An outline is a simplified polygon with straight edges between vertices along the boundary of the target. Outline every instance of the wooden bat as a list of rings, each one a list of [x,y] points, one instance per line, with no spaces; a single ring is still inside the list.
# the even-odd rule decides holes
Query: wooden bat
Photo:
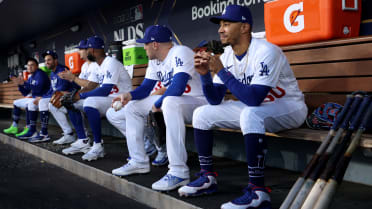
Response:
[[[346,115],[342,125],[341,126],[338,130],[336,134],[333,138],[326,150],[320,158],[320,159],[315,168],[311,172],[309,176],[305,181],[291,205],[289,209],[300,209],[302,205],[310,191],[315,182],[315,181],[323,170],[325,166],[333,152],[339,140],[344,132],[347,128],[350,120],[352,116],[356,111],[357,110],[362,99],[362,95],[358,94],[359,95],[356,95],[351,107],[350,111]]]
[[[367,125],[370,120],[372,116],[372,103],[368,106],[368,110],[363,119],[363,121],[355,135],[352,140],[348,148],[342,158],[337,164],[335,173],[329,180],[321,194],[319,198],[314,207],[314,209],[324,209],[328,208],[335,193],[337,188],[341,183],[352,156],[352,154],[359,145],[361,137],[363,133],[366,129]]]
[[[330,178],[334,171],[337,163],[344,153],[347,147],[350,142],[352,134],[359,126],[363,118],[363,114],[367,108],[370,102],[370,97],[366,95],[363,99],[362,103],[351,123],[346,134],[334,153],[328,161],[324,171],[322,173],[315,183],[308,195],[301,208],[302,209],[311,209],[313,208],[321,193],[328,179]]]
[[[317,164],[320,157],[324,152],[328,145],[330,141],[332,136],[335,134],[335,130],[338,129],[339,126],[344,118],[352,103],[354,99],[354,95],[347,95],[347,98],[345,103],[335,122],[324,139],[309,163],[307,165],[301,176],[297,179],[294,185],[293,185],[286,198],[281,205],[280,209],[288,209],[295,198],[297,194],[301,188],[306,178],[308,178],[311,172],[314,168],[316,164]]]

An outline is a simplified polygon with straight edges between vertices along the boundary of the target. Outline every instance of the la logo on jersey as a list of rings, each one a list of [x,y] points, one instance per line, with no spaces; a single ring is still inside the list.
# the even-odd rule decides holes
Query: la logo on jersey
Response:
[[[303,9],[303,2],[298,3],[294,4],[293,4],[288,7],[285,12],[283,18],[285,29],[292,33],[296,33],[301,31],[303,30],[305,26],[304,21],[304,15],[302,14],[304,10]]]
[[[270,71],[268,68],[267,64],[266,64],[263,62],[259,63],[261,64],[261,68],[262,68],[260,71],[260,76],[268,76]]]
[[[183,62],[180,58],[176,57],[175,58],[176,63],[175,61],[176,65],[176,67],[183,66]]]

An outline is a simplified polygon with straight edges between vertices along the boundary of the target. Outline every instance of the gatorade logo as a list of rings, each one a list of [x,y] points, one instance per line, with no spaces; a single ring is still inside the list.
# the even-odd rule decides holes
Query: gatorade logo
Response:
[[[292,33],[296,33],[302,31],[304,28],[304,15],[302,14],[303,12],[303,2],[299,2],[301,3],[290,5],[286,10],[284,14],[284,20],[283,18],[285,28],[290,32]]]
[[[70,56],[69,59],[69,66],[70,70],[74,69],[74,67],[73,56]]]

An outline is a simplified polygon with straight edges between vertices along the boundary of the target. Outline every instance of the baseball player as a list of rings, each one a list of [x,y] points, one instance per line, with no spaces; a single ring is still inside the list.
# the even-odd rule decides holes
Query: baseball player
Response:
[[[80,93],[76,95],[76,99],[79,100],[78,103],[83,103],[83,109],[86,115],[92,131],[94,139],[94,144],[90,148],[89,141],[84,130],[80,111],[73,111],[69,110],[69,115],[78,135],[78,140],[70,145],[72,146],[61,151],[65,154],[73,154],[81,152],[85,153],[82,157],[83,160],[87,160],[89,161],[104,157],[105,154],[104,149],[101,143],[101,116],[105,115],[106,111],[110,108],[113,98],[125,92],[128,92],[132,89],[131,80],[127,71],[125,70],[123,65],[113,57],[106,56],[104,50],[104,43],[102,39],[97,36],[89,38],[87,42],[88,46],[88,59],[91,60],[96,61],[99,66],[98,82],[100,86],[92,91]]]
[[[168,164],[168,157],[166,151],[166,147],[165,145],[158,147],[153,143],[154,131],[149,127],[145,125],[144,132],[144,145],[145,151],[148,156],[151,156],[157,152],[155,159],[150,163],[155,166],[162,166]],[[106,111],[106,117],[110,123],[114,126],[126,137],[126,124],[125,117],[124,108],[118,109],[112,107]],[[151,92],[150,95],[163,95],[166,88],[162,86],[159,80]],[[127,159],[128,161],[132,158],[128,157]]]
[[[221,15],[209,19],[220,26],[218,31],[222,44],[226,45],[224,53],[219,57],[207,52],[200,52],[195,55],[195,69],[200,73],[204,94],[210,104],[198,108],[194,111],[193,122],[195,141],[199,156],[201,170],[198,179],[182,187],[178,191],[181,196],[193,196],[214,193],[217,189],[216,174],[213,169],[212,156],[213,139],[211,129],[215,127],[241,129],[244,137],[249,178],[249,182],[242,196],[222,205],[221,208],[246,208],[271,207],[269,192],[264,186],[264,178],[265,156],[267,149],[265,139],[265,131],[276,132],[281,130],[299,127],[304,121],[307,114],[307,108],[304,102],[304,97],[298,86],[297,82],[285,56],[278,47],[263,40],[259,40],[251,37],[252,17],[249,8],[237,5],[228,5]],[[227,89],[231,91],[238,101],[222,101]],[[213,82],[210,71],[216,73]]]
[[[12,77],[11,79],[18,84],[19,91],[26,97],[24,98],[15,100],[13,103],[14,107],[12,117],[13,115],[13,122],[10,128],[4,130],[5,133],[15,134],[17,138],[18,137],[25,136],[25,139],[36,136],[35,131],[26,136],[28,132],[32,121],[32,128],[35,128],[36,120],[37,116],[37,112],[31,111],[33,120],[30,122],[30,111],[28,111],[28,103],[33,103],[35,100],[35,98],[39,98],[45,96],[48,92],[50,88],[50,80],[47,74],[43,71],[38,68],[38,61],[33,58],[27,58],[27,70],[30,74],[28,79],[25,83],[22,76],[16,77],[18,78]],[[18,133],[18,122],[20,118],[21,109],[26,109],[26,126],[22,132]],[[31,97],[26,96],[31,92]]]
[[[112,173],[118,176],[124,176],[137,173],[147,173],[150,171],[149,158],[145,152],[143,142],[143,135],[145,123],[150,110],[154,112],[159,111],[163,112],[166,128],[166,145],[169,162],[169,170],[167,174],[158,181],[152,184],[152,189],[157,190],[166,191],[174,189],[189,182],[189,169],[186,163],[187,159],[187,155],[185,147],[185,121],[190,122],[192,118],[192,113],[196,107],[207,103],[202,91],[199,75],[195,72],[193,64],[193,51],[187,47],[174,45],[171,40],[172,33],[167,27],[155,25],[147,28],[143,39],[136,40],[137,42],[145,44],[146,53],[150,60],[148,66],[144,80],[140,86],[133,91],[122,95],[114,100],[119,100],[125,105],[124,109],[126,121],[126,132],[128,149],[131,160],[126,164],[119,168],[113,170]],[[163,95],[149,95],[155,84],[160,80],[163,86],[167,88]]]
[[[85,61],[81,68],[81,72],[78,77],[77,77],[68,70],[58,73],[58,76],[63,79],[73,82],[82,87],[81,92],[86,92],[95,89],[98,85],[98,78],[97,73],[99,72],[99,68],[98,64],[87,59],[87,40],[82,40],[77,47],[79,50],[80,57]],[[67,114],[67,109],[64,107],[58,108],[54,107],[50,102],[49,104],[49,109],[63,131],[63,136],[57,140],[53,141],[53,144],[67,144],[71,143],[75,141],[75,136],[71,127],[68,122],[66,114]],[[82,111],[82,104],[78,109]]]

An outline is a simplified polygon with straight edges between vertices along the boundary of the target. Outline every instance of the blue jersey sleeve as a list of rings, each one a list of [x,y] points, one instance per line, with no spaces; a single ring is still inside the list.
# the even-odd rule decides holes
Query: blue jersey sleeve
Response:
[[[212,80],[212,78],[210,72],[209,72],[205,75],[199,77],[201,77],[203,92],[209,104],[213,105],[217,105],[221,103],[224,97],[227,90],[227,88],[225,85],[221,84],[214,84]]]
[[[29,82],[28,81],[26,82],[22,85],[19,85],[18,88],[22,95],[25,96],[26,96],[30,93],[31,89]]]
[[[240,82],[234,77],[231,73],[224,69],[221,69],[217,75],[220,77],[223,82],[231,92],[231,93],[235,96],[242,102],[249,106],[259,106],[263,101],[267,95],[271,88],[270,86],[260,85],[247,85]]]
[[[168,96],[181,96],[185,90],[187,85],[188,79],[189,81],[190,76],[189,74],[182,72],[180,72],[174,75],[174,76],[171,84],[164,93],[154,104],[156,108],[160,108],[162,104],[164,98]]]
[[[36,74],[35,75],[34,80],[37,80],[37,85],[33,87],[32,92],[32,96],[34,97],[38,96],[42,96],[47,93],[50,88],[50,80],[47,74],[43,72],[41,70]]]
[[[102,86],[91,91],[83,93],[80,94],[80,98],[83,99],[88,98],[86,97],[97,96],[103,96],[101,97],[107,96],[109,95],[114,85],[115,84],[103,84]]]
[[[148,96],[151,92],[155,85],[157,81],[156,80],[148,79],[145,78],[139,87],[138,87],[134,90],[129,93],[132,95],[132,100],[139,100],[144,98]]]

